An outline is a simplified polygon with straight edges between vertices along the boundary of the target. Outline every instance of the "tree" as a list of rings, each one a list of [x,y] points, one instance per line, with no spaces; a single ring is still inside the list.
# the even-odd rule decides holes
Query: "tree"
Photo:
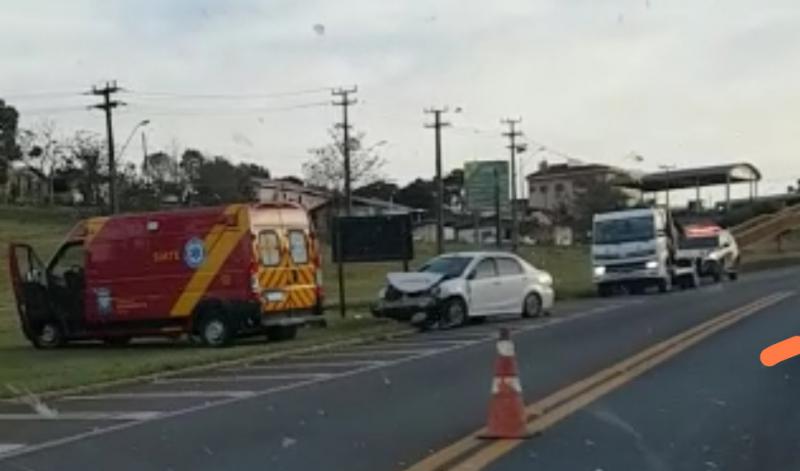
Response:
[[[407,206],[420,209],[433,210],[435,207],[435,187],[432,181],[418,178],[405,186],[399,189],[396,195],[395,202]]]
[[[192,183],[195,201],[202,205],[208,205],[249,201],[253,199],[253,188],[248,174],[235,166],[225,158],[220,155],[211,159],[204,159],[198,169],[197,177]]]
[[[103,182],[107,180],[107,157],[103,152],[104,146],[100,137],[95,133],[88,131],[78,131],[67,141],[68,151],[74,166],[80,169],[79,187],[86,203],[90,205],[98,205],[102,204],[100,193],[100,188]]]
[[[571,222],[578,234],[587,233],[591,228],[593,216],[598,213],[624,208],[627,204],[628,198],[621,190],[604,181],[592,178],[588,178],[576,185],[574,199],[572,203],[572,211],[565,205],[559,205],[559,209],[554,216],[557,223]],[[573,217],[567,217],[570,213]],[[557,221],[561,217],[562,221]]]
[[[20,131],[19,135],[22,155],[30,166],[36,169],[47,178],[47,201],[52,204],[54,199],[54,186],[55,176],[58,171],[71,164],[69,148],[66,142],[58,138],[55,121],[50,120],[42,120],[33,129]]]
[[[383,180],[378,180],[355,189],[353,193],[358,196],[377,199],[385,201],[393,201],[396,195],[400,189],[399,186],[394,183]]]
[[[164,152],[160,151],[146,156],[143,163],[143,169],[142,173],[146,181],[157,187],[162,187],[167,183],[176,183],[180,180],[181,175],[178,161],[172,156]]]
[[[21,153],[16,141],[18,132],[18,120],[19,114],[15,108],[7,104],[0,98],[0,185],[5,184],[8,177],[8,168],[9,162],[20,159]]]
[[[314,186],[324,187],[333,190],[342,190],[344,186],[344,147],[343,142],[336,131],[328,130],[333,142],[327,145],[309,150],[313,157],[302,164],[303,173],[307,184]],[[382,168],[385,164],[385,160],[376,152],[376,146],[364,147],[365,133],[359,133],[354,137],[350,137],[350,178],[352,187],[370,183],[380,178]]]

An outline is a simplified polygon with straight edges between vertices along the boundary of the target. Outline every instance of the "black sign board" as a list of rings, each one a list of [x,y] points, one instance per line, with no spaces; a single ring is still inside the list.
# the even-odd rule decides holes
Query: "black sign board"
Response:
[[[339,262],[339,250],[341,250],[341,257],[343,262],[369,262],[410,260],[414,257],[411,217],[407,214],[394,214],[374,216],[351,216],[334,218],[333,229],[332,249],[334,262]],[[341,236],[341,247],[338,245]]]

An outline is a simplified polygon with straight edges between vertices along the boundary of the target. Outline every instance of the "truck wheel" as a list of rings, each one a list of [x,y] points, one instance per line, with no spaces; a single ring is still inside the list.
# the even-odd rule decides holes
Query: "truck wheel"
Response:
[[[217,348],[224,347],[230,344],[233,336],[231,328],[224,315],[218,308],[202,316],[198,328],[198,333],[203,342],[207,346]]]
[[[711,270],[711,274],[712,278],[715,283],[719,283],[722,281],[723,277],[723,270],[720,264],[715,264]]]
[[[267,338],[271,341],[283,341],[290,340],[295,338],[297,334],[297,326],[282,326],[271,326],[266,328],[266,334]]]
[[[602,283],[597,285],[597,292],[599,297],[603,297],[603,298],[612,296],[613,294],[613,289],[612,285],[606,283]]]
[[[539,317],[542,313],[542,303],[541,299],[539,295],[535,293],[529,293],[526,297],[523,304],[522,318],[528,318]]]
[[[738,272],[734,271],[730,271],[729,273],[728,271],[728,278],[730,281],[734,281],[738,280]]]
[[[670,291],[672,287],[672,284],[670,278],[666,278],[658,281],[658,289],[660,293],[666,293]]]
[[[48,321],[41,325],[37,331],[32,341],[35,348],[40,349],[54,349],[63,346],[66,342],[61,328],[57,323]]]

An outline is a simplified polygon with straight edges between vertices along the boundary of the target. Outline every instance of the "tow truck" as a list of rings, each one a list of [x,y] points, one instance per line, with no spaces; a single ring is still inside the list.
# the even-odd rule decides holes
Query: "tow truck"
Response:
[[[592,277],[599,296],[606,297],[622,291],[637,294],[651,287],[655,287],[662,293],[670,291],[674,285],[687,289],[699,286],[698,258],[689,253],[682,254],[679,250],[680,231],[668,209],[661,207],[648,207],[623,210],[596,214],[593,220],[592,243]]]

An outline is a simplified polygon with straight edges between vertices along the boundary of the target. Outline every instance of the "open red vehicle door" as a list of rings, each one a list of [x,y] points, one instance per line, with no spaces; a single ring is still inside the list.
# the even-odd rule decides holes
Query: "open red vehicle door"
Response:
[[[9,272],[12,283],[19,317],[25,335],[30,341],[36,337],[38,328],[37,322],[49,316],[46,285],[44,281],[44,266],[31,246],[26,244],[12,243],[9,247]]]

